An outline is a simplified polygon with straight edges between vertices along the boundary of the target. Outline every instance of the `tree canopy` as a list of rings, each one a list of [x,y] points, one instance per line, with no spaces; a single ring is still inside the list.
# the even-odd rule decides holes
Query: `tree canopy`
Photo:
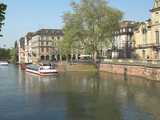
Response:
[[[0,60],[9,60],[10,58],[10,49],[0,48]]]
[[[72,11],[70,12],[65,13],[63,18],[64,20],[64,38],[63,42],[68,45],[66,46],[67,50],[71,52],[84,51],[94,56],[95,60],[98,52],[102,46],[107,48],[111,43],[112,37],[113,32],[118,29],[120,20],[122,19],[123,13],[117,9],[110,7],[106,1],[107,0],[82,0],[78,3],[74,2],[71,3]]]
[[[0,4],[0,32],[2,29],[3,24],[4,25],[3,21],[5,20],[5,13],[7,6],[5,4],[1,3]],[[1,34],[0,37],[2,36]]]

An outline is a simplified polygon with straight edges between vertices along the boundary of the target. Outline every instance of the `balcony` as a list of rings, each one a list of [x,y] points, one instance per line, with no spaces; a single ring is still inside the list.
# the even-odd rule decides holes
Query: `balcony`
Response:
[[[139,49],[152,48],[160,48],[160,42],[159,44],[155,43],[152,43],[148,44],[140,44],[134,47],[135,49]]]

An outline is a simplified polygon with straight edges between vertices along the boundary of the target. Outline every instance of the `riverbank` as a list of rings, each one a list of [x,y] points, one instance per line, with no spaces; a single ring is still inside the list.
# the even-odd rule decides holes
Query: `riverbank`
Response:
[[[82,71],[86,72],[84,71],[88,72],[86,71],[93,72],[94,72],[98,70],[95,64],[91,64],[79,63],[72,64],[66,63],[58,63],[57,66],[57,70],[61,72],[69,71],[70,72],[79,72],[77,71],[82,72],[80,71],[84,72]]]
[[[123,63],[101,63],[99,67],[99,71],[104,72],[108,72],[116,74],[129,75],[134,76],[141,77],[151,80],[160,81],[160,67],[157,65],[155,63],[153,67],[151,64],[146,65],[142,65],[141,63],[141,65],[137,63],[138,64],[134,63],[130,64],[126,63],[127,64]]]
[[[97,65],[92,63],[70,63],[64,62],[55,64],[57,65],[57,71],[62,72],[98,72],[96,71],[103,72],[107,72],[115,74],[127,75],[140,77],[145,78],[151,80],[160,81],[160,68],[159,63],[157,64],[152,62],[145,63],[144,61],[142,62],[138,61],[134,62],[130,60],[131,61],[123,61],[125,60],[117,62],[114,61],[106,62],[98,64]],[[23,68],[22,65],[21,68]]]

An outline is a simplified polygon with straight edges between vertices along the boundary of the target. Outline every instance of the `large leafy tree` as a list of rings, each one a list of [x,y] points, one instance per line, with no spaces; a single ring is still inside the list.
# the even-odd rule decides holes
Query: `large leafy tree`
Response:
[[[0,32],[2,29],[2,27],[4,23],[3,22],[5,19],[5,13],[7,6],[5,4],[1,3],[0,4]],[[1,35],[0,35],[1,38],[3,36]]]
[[[116,30],[118,29],[120,20],[121,20],[123,15],[122,12],[114,8],[110,7],[106,1],[107,0],[82,0],[78,3],[74,2],[72,2],[71,7],[72,7],[72,11],[64,14],[64,43],[68,43],[67,47],[68,51],[73,51],[73,49],[81,49],[81,48],[85,49],[88,53],[92,54],[95,61],[96,61],[97,56],[98,52],[102,46],[107,48],[110,44],[112,39],[112,33]]]

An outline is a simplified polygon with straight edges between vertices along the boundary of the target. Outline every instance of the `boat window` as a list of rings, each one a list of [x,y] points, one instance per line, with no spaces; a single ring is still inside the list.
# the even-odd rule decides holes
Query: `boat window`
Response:
[[[40,66],[40,70],[43,70],[42,66],[41,68]]]

